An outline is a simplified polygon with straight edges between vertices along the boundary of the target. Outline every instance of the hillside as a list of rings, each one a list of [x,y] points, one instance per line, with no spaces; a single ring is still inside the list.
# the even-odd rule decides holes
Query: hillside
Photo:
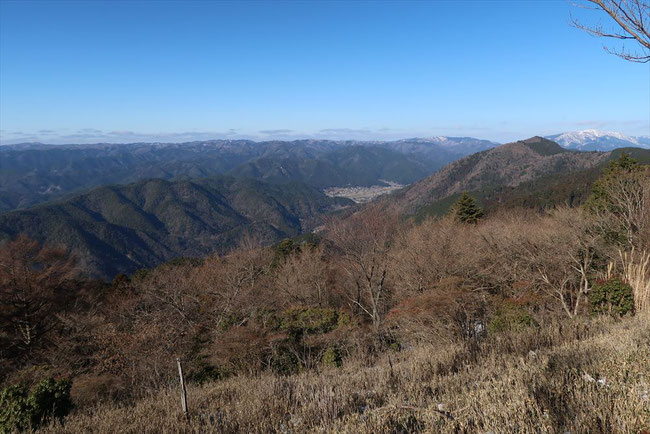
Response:
[[[498,187],[513,187],[547,176],[571,173],[592,168],[606,161],[609,157],[610,153],[586,152],[571,152],[548,140],[538,137],[499,146],[492,149],[474,154],[452,163],[430,176],[395,194],[389,199],[401,213],[409,215],[416,214],[422,208],[464,191],[488,191]]]
[[[316,225],[318,214],[344,205],[303,184],[268,185],[255,181],[221,177],[192,181],[151,180],[120,187],[103,187],[61,203],[5,214],[0,221],[18,231],[27,226],[74,247],[83,268],[111,264],[108,273],[159,263],[177,255],[196,256],[217,248],[217,253],[194,260],[179,260],[110,281],[97,281],[77,274],[66,252],[18,236],[0,248],[0,388],[0,431],[28,430],[35,419],[46,432],[128,431],[229,432],[533,432],[640,432],[650,426],[648,407],[650,280],[650,231],[645,219],[650,190],[649,180],[614,164],[603,185],[622,178],[622,195],[635,197],[630,205],[618,207],[612,195],[599,198],[604,214],[595,216],[585,209],[563,207],[543,213],[513,211],[489,213],[473,225],[454,218],[428,219],[414,225],[376,206],[330,220],[322,232],[260,248],[249,242],[230,250],[249,233],[268,243]],[[475,179],[504,181],[483,184],[507,193],[526,187],[533,193],[583,172],[595,172],[619,152],[583,154],[566,151],[549,141],[534,138],[480,154],[456,182],[468,185]],[[178,361],[182,363],[190,411],[183,415],[178,398]],[[499,159],[509,164],[491,177],[478,172]],[[59,419],[37,417],[62,408]],[[574,172],[571,168],[588,166],[596,156],[600,163]],[[638,224],[623,226],[630,214]],[[578,165],[572,158],[592,158]],[[45,403],[35,408],[23,402]],[[541,170],[563,166],[565,171]]]
[[[590,194],[592,185],[602,174],[605,168],[610,161],[618,159],[621,153],[625,152],[641,164],[645,165],[650,164],[650,150],[638,148],[621,148],[609,152],[604,160],[591,168],[563,173],[553,173],[539,177],[533,180],[524,182],[516,186],[500,185],[481,190],[469,191],[471,195],[481,203],[488,210],[524,208],[529,209],[542,210],[563,205],[578,206],[585,202]],[[442,199],[431,203],[419,209],[415,219],[420,220],[429,215],[445,215],[461,194],[457,193]]]
[[[650,328],[647,318],[627,318],[618,323],[596,320],[591,323],[568,324],[499,336],[480,346],[472,353],[460,344],[423,344],[383,357],[373,366],[363,366],[362,362],[351,362],[350,366],[291,376],[265,374],[254,377],[241,376],[203,385],[190,384],[188,392],[192,417],[186,422],[181,416],[177,390],[167,386],[131,407],[113,404],[71,415],[63,426],[53,425],[44,431],[49,433],[170,431],[177,432],[320,432],[369,433],[548,432],[644,432],[648,424],[647,387],[637,381],[650,375],[650,364],[646,363],[650,341]]]
[[[99,186],[120,183],[128,183],[150,178],[171,179],[177,177],[195,178],[211,176],[223,173],[239,164],[259,155],[259,150],[250,141],[214,141],[210,142],[171,145],[151,144],[67,146],[12,146],[0,148],[0,212],[29,206]]]
[[[337,186],[364,186],[380,184],[382,179],[408,184],[461,157],[495,145],[491,142],[470,138],[437,137],[430,139],[410,139],[391,142],[308,140],[255,142],[246,140],[216,140],[199,142],[162,144],[158,143],[77,145],[61,145],[25,144],[0,147],[0,212],[24,208],[37,204],[62,198],[72,193],[80,193],[101,185],[124,184],[150,178],[173,179],[191,179],[226,174],[275,182],[303,182],[318,188]]]
[[[241,165],[232,170],[229,174],[236,177],[257,179],[266,182],[278,183],[291,182],[304,182],[320,189],[338,186],[370,186],[383,184],[382,180],[388,180],[403,184],[409,184],[428,175],[443,166],[435,162],[426,160],[422,162],[396,151],[380,147],[370,147],[354,145],[332,151],[317,158],[301,158],[293,157],[280,159],[269,157],[263,157]]]
[[[37,240],[55,244],[63,244],[77,254],[81,262],[81,268],[93,274],[109,277],[122,272],[131,272],[144,267],[151,267],[176,257],[198,257],[217,251],[226,251],[237,246],[247,233],[266,244],[299,234],[314,227],[318,222],[318,216],[350,203],[346,199],[330,198],[312,188],[302,184],[291,184],[277,187],[251,180],[237,180],[228,176],[190,181],[147,180],[124,186],[102,187],[64,201],[0,215],[0,239],[6,239],[24,233]]]

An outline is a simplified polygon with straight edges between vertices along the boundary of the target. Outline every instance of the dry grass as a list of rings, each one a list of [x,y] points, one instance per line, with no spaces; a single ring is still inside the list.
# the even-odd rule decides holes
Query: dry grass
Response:
[[[629,252],[620,252],[620,256],[624,278],[629,285],[634,289],[635,312],[643,314],[650,315],[650,253],[645,251],[640,253],[633,249]]]
[[[588,433],[608,432],[635,433],[650,429],[650,323],[641,316],[615,322],[608,319],[577,320],[572,322],[554,322],[543,327],[514,334],[495,335],[476,345],[452,344],[442,347],[424,345],[389,354],[375,366],[364,367],[350,362],[342,368],[282,377],[269,374],[253,377],[236,377],[202,386],[191,386],[188,391],[191,416],[189,423],[181,417],[179,391],[172,387],[128,407],[104,406],[70,415],[65,425],[49,427],[46,432],[144,433],[149,432],[345,432],[354,433],[405,432],[453,432]]]

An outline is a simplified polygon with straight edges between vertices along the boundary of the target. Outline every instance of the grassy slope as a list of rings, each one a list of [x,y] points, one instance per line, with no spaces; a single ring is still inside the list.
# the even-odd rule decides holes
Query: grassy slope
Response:
[[[187,422],[182,419],[178,389],[173,385],[130,407],[105,406],[92,411],[69,416],[65,426],[51,427],[48,432],[260,432],[338,432],[361,433],[390,432],[603,432],[639,432],[650,427],[650,362],[650,323],[647,318],[635,317],[614,323],[600,318],[553,324],[515,334],[504,334],[491,337],[476,350],[460,345],[445,347],[422,346],[395,353],[374,366],[347,365],[342,368],[282,377],[267,374],[256,378],[238,377],[202,386],[190,386],[187,394],[192,418]]]

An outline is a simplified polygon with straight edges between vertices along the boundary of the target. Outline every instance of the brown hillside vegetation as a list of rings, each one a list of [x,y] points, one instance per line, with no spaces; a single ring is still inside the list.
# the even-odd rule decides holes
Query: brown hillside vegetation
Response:
[[[426,344],[385,356],[374,366],[366,367],[353,362],[340,369],[333,368],[286,377],[266,373],[254,378],[243,376],[189,389],[190,421],[185,421],[180,410],[178,390],[171,386],[129,407],[109,406],[82,412],[68,419],[64,426],[53,426],[44,432],[117,432],[140,433],[167,432],[339,432],[354,433],[405,432],[572,432],[581,433],[642,432],[650,426],[649,392],[650,364],[650,325],[647,319],[636,318],[616,323],[602,319],[569,324],[554,323],[540,330],[503,334],[485,342],[474,352],[462,344],[436,345]]]
[[[109,284],[80,279],[62,250],[39,246],[23,237],[3,245],[0,251],[0,380],[6,389],[0,397],[0,429],[39,427],[49,432],[569,432],[641,432],[650,428],[650,324],[650,230],[650,173],[625,155],[608,167],[584,208],[559,208],[540,213],[507,210],[470,220],[461,218],[469,207],[454,207],[454,215],[428,219],[416,226],[374,206],[353,215],[330,220],[323,235],[285,241],[270,249],[249,238],[229,255],[175,261],[128,276],[120,275]],[[72,413],[53,421],[42,415],[21,421],[14,416],[31,410],[15,397],[17,384],[30,385],[47,378],[71,378]],[[190,421],[181,416],[176,358],[182,358],[189,388]]]
[[[479,191],[495,186],[506,186],[513,187],[546,175],[574,172],[593,167],[607,160],[611,153],[595,152],[570,152],[551,141],[540,137],[534,137],[529,139],[503,145],[478,153],[474,154],[452,163],[430,176],[414,184],[403,192],[395,195],[393,204],[401,213],[412,214],[424,205],[464,191]]]

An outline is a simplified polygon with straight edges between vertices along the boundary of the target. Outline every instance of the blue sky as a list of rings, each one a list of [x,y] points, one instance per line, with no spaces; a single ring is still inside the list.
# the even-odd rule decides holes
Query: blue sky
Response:
[[[599,19],[598,13],[577,8],[567,1],[299,2],[152,2],[16,2],[3,0],[0,4],[0,139],[4,144],[25,141],[60,143],[167,141],[235,137],[260,139],[309,137],[383,139],[438,135],[474,136],[503,142],[537,135],[592,128],[618,131],[632,135],[650,135],[650,64],[632,64],[603,52],[603,42],[569,26],[570,12],[588,22]]]

